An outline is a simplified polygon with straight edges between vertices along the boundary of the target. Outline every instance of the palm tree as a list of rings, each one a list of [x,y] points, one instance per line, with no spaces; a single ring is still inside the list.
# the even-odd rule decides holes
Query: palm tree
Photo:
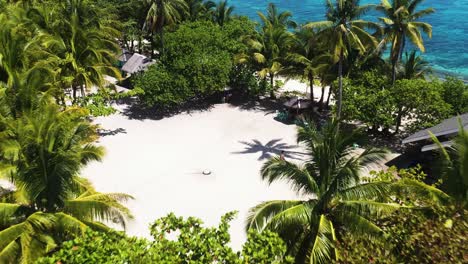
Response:
[[[55,69],[56,77],[56,83],[55,87],[62,88],[68,88],[72,86],[74,102],[77,97],[77,91],[80,90],[81,96],[85,96],[85,90],[95,86],[102,88],[105,83],[104,76],[108,75],[120,78],[120,72],[114,67],[116,55],[121,51],[116,40],[120,35],[120,33],[108,25],[106,21],[102,21],[97,18],[100,14],[95,8],[88,6],[83,0],[66,1],[51,12],[46,9],[51,7],[46,4],[34,9],[35,19],[38,29],[41,33],[35,39],[43,47],[44,51],[47,51],[51,66]],[[55,23],[59,14],[67,19],[62,19]]]
[[[407,38],[421,51],[425,52],[421,30],[430,37],[432,36],[432,27],[430,24],[418,21],[420,18],[435,12],[434,8],[427,8],[423,10],[417,11],[418,6],[425,0],[382,0],[381,4],[376,8],[386,16],[378,18],[384,23],[384,39],[387,43],[391,43],[390,59],[392,63],[392,78],[394,83],[396,79],[396,70],[398,63],[402,56]]]
[[[229,0],[221,0],[220,2],[216,3],[212,2],[214,1],[209,1],[209,5],[215,7],[213,11],[212,12],[213,21],[221,26],[222,26],[227,22],[232,19],[232,14],[234,10],[234,6],[229,6],[228,1]]]
[[[274,98],[274,78],[279,72],[283,70],[283,66],[282,61],[286,58],[286,54],[290,49],[293,43],[293,35],[285,29],[280,27],[269,26],[264,26],[259,35],[246,37],[246,43],[250,50],[250,54],[239,54],[236,58],[237,63],[243,63],[250,62],[256,69],[259,77],[263,78],[265,85],[268,76],[270,83],[270,97]]]
[[[188,15],[189,15],[188,19],[191,21],[195,21],[201,18],[208,19],[210,16],[213,10],[212,9],[216,7],[215,3],[211,1],[197,0],[185,0],[186,3],[188,8]]]
[[[324,39],[330,44],[330,49],[333,56],[333,62],[338,63],[338,76],[339,84],[337,117],[339,118],[341,114],[342,104],[342,88],[343,66],[344,59],[352,49],[356,49],[361,53],[370,47],[375,47],[377,43],[374,37],[365,30],[365,28],[379,29],[379,27],[376,23],[360,20],[360,17],[373,7],[372,5],[359,6],[359,0],[336,0],[334,5],[331,0],[327,0],[326,6],[327,8],[326,21],[308,23],[305,27],[316,28],[320,29]]]
[[[28,11],[13,5],[8,7],[8,12],[0,14],[0,44],[0,82],[3,82],[8,89],[7,91],[9,95],[7,103],[11,108],[15,117],[23,108],[27,108],[30,104],[31,97],[38,91],[46,91],[50,86],[50,82],[53,77],[53,73],[48,64],[48,57],[40,48],[37,42],[31,39],[30,32],[36,31],[28,16]]]
[[[289,75],[298,75],[308,80],[310,91],[310,100],[314,103],[314,92],[313,87],[315,78],[326,66],[325,62],[330,58],[327,55],[323,53],[323,44],[319,42],[319,35],[313,29],[307,28],[302,28],[295,33],[295,39],[294,37],[295,44],[292,48],[292,52],[286,56],[286,60],[289,65],[283,72]],[[322,101],[323,99],[323,93],[322,95]]]
[[[182,19],[182,17],[185,13],[188,8],[187,3],[183,0],[148,0],[151,4],[147,14],[146,21],[144,27],[151,32],[151,34],[159,33],[160,49],[158,54],[162,55],[164,50],[164,26],[173,24]]]
[[[431,68],[428,62],[424,60],[420,55],[419,57],[414,49],[409,55],[406,51],[405,54],[405,59],[402,64],[402,77],[405,79],[424,79],[426,75],[432,72]]]
[[[261,172],[262,178],[270,183],[282,180],[286,180],[303,200],[277,200],[264,202],[251,209],[247,224],[248,229],[253,228],[261,230],[266,229],[278,232],[288,245],[290,252],[297,255],[295,263],[330,263],[332,259],[338,258],[339,254],[333,245],[338,233],[345,230],[354,234],[364,235],[373,238],[380,238],[384,232],[371,221],[377,217],[385,213],[393,211],[399,207],[395,204],[387,201],[387,193],[390,187],[390,182],[361,183],[360,176],[362,170],[383,157],[385,151],[373,148],[365,150],[358,155],[352,145],[361,138],[358,132],[346,133],[339,131],[338,121],[332,121],[324,126],[319,130],[311,126],[298,129],[298,142],[304,143],[307,148],[309,158],[304,165],[299,165],[277,157],[272,158],[263,165]]]
[[[434,142],[438,145],[442,164],[440,172],[441,174],[442,184],[441,188],[454,199],[457,205],[461,208],[466,208],[468,205],[468,130],[464,128],[460,118],[459,121],[459,131],[457,136],[451,141],[449,146],[445,146],[439,141],[435,135],[431,133],[431,136]]]
[[[74,235],[80,235],[89,228],[105,231],[109,229],[105,225],[97,221],[111,221],[125,225],[126,219],[131,217],[129,210],[119,203],[133,197],[119,193],[104,194],[96,192],[88,182],[77,175],[88,162],[100,160],[103,154],[103,149],[92,144],[96,138],[96,127],[86,121],[86,114],[81,109],[73,108],[61,112],[59,108],[44,96],[35,109],[25,112],[22,117],[16,119],[8,118],[2,110],[0,120],[0,176],[12,182],[16,188],[0,197],[0,263],[33,263],[35,259],[53,250],[59,242],[69,239]]]
[[[270,2],[267,9],[267,13],[266,15],[260,12],[257,12],[257,13],[261,20],[264,26],[265,25],[270,25],[274,27],[296,28],[297,27],[297,23],[292,20],[292,13],[288,11],[279,12],[275,4],[271,3]]]

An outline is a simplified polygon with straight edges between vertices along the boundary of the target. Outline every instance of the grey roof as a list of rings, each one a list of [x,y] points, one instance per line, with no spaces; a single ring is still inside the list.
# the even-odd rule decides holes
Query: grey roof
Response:
[[[155,61],[150,59],[143,55],[136,53],[132,55],[132,57],[122,66],[122,71],[132,74],[137,72],[146,70],[149,66],[155,63]]]
[[[429,132],[433,133],[436,137],[440,136],[444,136],[454,134],[458,132],[459,128],[458,118],[460,118],[464,129],[468,129],[468,113],[447,119],[435,126],[427,129],[422,130],[406,138],[401,142],[404,144],[427,139],[431,138]]]
[[[434,143],[435,144],[425,145],[421,150],[421,152],[424,152],[437,149],[439,148],[439,145]],[[451,147],[453,143],[453,141],[444,141],[446,142],[441,142],[441,144],[444,148],[449,147]]]

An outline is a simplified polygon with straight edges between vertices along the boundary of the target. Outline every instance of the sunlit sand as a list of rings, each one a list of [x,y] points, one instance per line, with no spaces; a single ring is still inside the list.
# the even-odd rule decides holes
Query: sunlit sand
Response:
[[[224,213],[235,210],[240,212],[231,225],[232,246],[238,250],[247,237],[244,228],[248,209],[262,201],[276,199],[294,199],[295,195],[286,183],[275,183],[270,186],[261,179],[259,172],[262,165],[271,155],[278,155],[283,149],[288,159],[300,161],[303,156],[300,149],[296,147],[296,129],[294,125],[287,125],[274,120],[275,112],[262,109],[244,109],[221,103],[206,111],[196,111],[158,120],[132,120],[121,114],[96,119],[96,123],[100,124],[104,130],[100,144],[105,146],[107,154],[102,162],[89,165],[81,174],[90,179],[98,190],[104,192],[122,192],[130,194],[136,198],[127,204],[136,218],[127,226],[127,234],[149,237],[148,225],[153,221],[172,212],[180,216],[195,216],[200,218],[208,225],[217,224]],[[209,171],[211,175],[204,175],[202,171]]]

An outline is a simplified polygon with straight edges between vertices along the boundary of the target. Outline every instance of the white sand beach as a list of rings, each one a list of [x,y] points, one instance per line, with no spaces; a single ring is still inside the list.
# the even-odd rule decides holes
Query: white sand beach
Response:
[[[216,225],[224,213],[235,210],[239,211],[238,217],[233,221],[231,226],[232,246],[238,250],[246,238],[244,224],[248,209],[262,201],[274,199],[294,199],[295,195],[286,183],[275,183],[270,186],[261,180],[259,172],[262,165],[271,155],[277,155],[282,150],[286,150],[288,159],[301,158],[300,151],[296,146],[296,126],[284,124],[274,120],[274,113],[257,110],[245,110],[226,104],[220,104],[207,111],[182,114],[160,120],[131,120],[120,114],[100,118],[96,120],[108,134],[101,137],[100,142],[106,149],[106,156],[102,162],[89,165],[81,174],[93,182],[97,190],[104,192],[124,192],[134,196],[135,200],[127,203],[135,218],[127,227],[127,232],[132,235],[149,237],[148,225],[156,219],[172,212],[180,216],[195,216],[200,218],[208,225]],[[203,170],[210,170],[212,175],[203,175]]]
[[[308,98],[310,98],[310,89],[308,85],[300,80],[296,79],[287,79],[283,77],[279,77],[278,80],[280,80],[284,82],[284,84],[281,88],[279,92],[297,92],[304,93],[304,95]],[[318,102],[322,94],[322,87],[315,85],[314,86],[314,99]],[[324,92],[324,100],[326,100],[329,92],[329,86],[326,86]]]

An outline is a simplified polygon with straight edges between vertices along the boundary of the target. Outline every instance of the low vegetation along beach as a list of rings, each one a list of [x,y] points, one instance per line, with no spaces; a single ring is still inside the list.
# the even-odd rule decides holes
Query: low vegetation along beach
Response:
[[[427,42],[444,28],[447,11],[420,0],[385,0],[379,1],[325,0],[319,16],[304,17],[319,7],[306,2],[295,16],[298,5],[286,10],[284,3],[269,3],[192,0],[80,0],[0,1],[0,197],[0,263],[419,263],[467,263],[468,147],[468,85],[453,76],[441,76],[439,42]],[[245,7],[255,5],[256,13]]]

